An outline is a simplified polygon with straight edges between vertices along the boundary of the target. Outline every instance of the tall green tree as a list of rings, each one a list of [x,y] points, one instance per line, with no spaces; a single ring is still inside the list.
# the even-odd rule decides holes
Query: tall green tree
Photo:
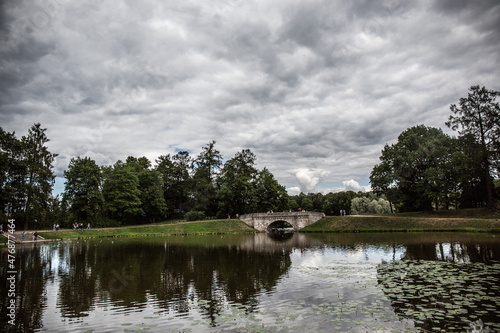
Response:
[[[17,139],[14,132],[10,133],[5,131],[0,127],[0,205],[1,213],[0,223],[5,223],[8,218],[17,218],[24,210],[25,206],[24,185],[25,165],[22,160],[22,145],[21,141]]]
[[[256,204],[257,210],[262,212],[267,211],[284,211],[289,209],[289,197],[284,186],[280,185],[271,172],[266,167],[263,170],[259,171],[255,183],[255,188]]]
[[[381,162],[373,168],[370,177],[372,187],[376,192],[385,193],[391,189],[391,196],[397,198],[400,211],[413,211],[432,210],[432,206],[442,195],[446,195],[451,191],[449,182],[445,178],[442,170],[449,166],[450,146],[450,137],[443,133],[441,129],[419,125],[403,131],[399,136],[397,143],[390,146],[386,145],[382,151]]]
[[[94,223],[102,218],[104,203],[103,195],[101,189],[102,183],[101,170],[94,160],[89,157],[79,158],[71,158],[68,168],[64,173],[66,179],[65,190],[63,196],[63,201],[67,202],[73,215],[77,222],[85,223]]]
[[[482,207],[487,200],[486,183],[488,178],[485,174],[483,169],[481,145],[471,134],[465,134],[455,140],[456,149],[453,153],[451,162],[453,173],[449,175],[451,183],[455,185],[455,194],[451,199],[451,203],[460,208],[477,208]]]
[[[137,174],[133,168],[120,161],[118,161],[109,172],[103,184],[103,188],[102,190],[105,201],[105,208],[110,218],[117,220],[123,223],[134,221],[138,218],[143,211],[141,208],[141,192],[139,189],[139,180]]]
[[[312,211],[314,208],[313,202],[311,198],[309,197],[304,197],[302,201],[302,210],[305,211]]]
[[[168,211],[163,192],[163,180],[160,173],[157,170],[151,169],[151,162],[145,157],[136,158],[131,156],[126,159],[126,163],[137,175],[139,183],[138,187],[140,192],[141,206],[143,213],[147,217],[150,222],[155,223],[157,219],[160,219],[165,217]]]
[[[216,189],[216,177],[222,165],[222,155],[215,147],[215,141],[212,141],[203,147],[201,152],[193,162],[193,178],[194,188],[195,210],[204,211],[209,216],[215,216],[217,212]]]
[[[163,190],[165,200],[170,211],[181,213],[188,208],[192,190],[192,181],[191,176],[192,160],[188,151],[181,151],[173,156],[167,155],[160,156],[156,161],[157,165],[156,170],[160,173],[163,180]]]
[[[141,193],[141,207],[151,223],[155,223],[157,219],[165,218],[168,212],[168,208],[163,195],[163,181],[161,175],[158,171],[146,169],[139,173],[138,177],[139,179],[139,186]]]
[[[28,131],[28,135],[21,138],[23,155],[22,159],[25,165],[26,171],[24,184],[25,190],[25,216],[24,229],[27,230],[29,226],[29,222],[34,212],[39,213],[47,209],[47,205],[53,186],[55,177],[53,173],[53,168],[52,164],[57,154],[50,153],[46,144],[49,140],[44,132],[47,130],[41,127],[40,123],[35,123]]]
[[[449,121],[445,124],[454,130],[459,130],[459,135],[471,134],[481,146],[481,156],[483,176],[486,181],[487,205],[490,209],[494,207],[493,186],[493,180],[492,175],[494,171],[499,172],[500,120],[500,104],[494,100],[500,95],[499,91],[488,90],[483,86],[476,85],[469,88],[468,96],[459,100],[459,106],[453,104],[449,107],[453,114],[449,116]],[[493,170],[492,166],[496,166],[496,170]]]
[[[256,208],[255,190],[254,182],[258,171],[255,167],[256,156],[248,149],[244,149],[240,152],[236,153],[234,157],[225,163],[218,178],[218,186],[217,197],[219,204],[219,210],[218,215],[222,217],[228,214],[232,216],[239,214],[254,212]]]

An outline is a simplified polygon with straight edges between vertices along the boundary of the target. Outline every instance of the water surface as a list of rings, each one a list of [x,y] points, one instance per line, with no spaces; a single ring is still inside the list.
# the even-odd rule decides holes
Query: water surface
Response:
[[[118,238],[83,240],[18,247],[16,251],[16,313],[14,325],[8,323],[8,287],[1,290],[2,307],[1,330],[8,332],[247,332],[351,332],[496,331],[500,331],[500,243],[497,235],[454,233],[367,233],[363,234],[288,234],[271,236],[267,234]],[[2,249],[0,276],[2,283],[8,278],[7,251]]]

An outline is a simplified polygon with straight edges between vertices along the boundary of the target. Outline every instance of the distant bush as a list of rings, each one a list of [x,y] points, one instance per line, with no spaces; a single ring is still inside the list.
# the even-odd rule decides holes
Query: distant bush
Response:
[[[390,213],[390,206],[388,201],[382,198],[377,199],[373,199],[364,197],[360,198],[356,198],[352,199],[351,204],[351,208],[352,214],[363,214],[370,213],[375,214]]]
[[[205,220],[206,216],[204,211],[190,211],[184,215],[184,218],[188,221],[196,221]]]

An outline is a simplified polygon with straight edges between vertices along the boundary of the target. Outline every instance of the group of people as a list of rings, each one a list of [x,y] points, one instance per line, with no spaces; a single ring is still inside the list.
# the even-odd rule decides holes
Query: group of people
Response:
[[[73,226],[73,230],[74,230],[78,229],[83,230],[84,226],[83,223],[79,223],[75,222],[74,224],[73,222],[72,228]],[[89,222],[87,225],[87,229],[91,229],[91,225]]]
[[[53,224],[53,230],[56,231],[59,229],[59,224],[57,223],[58,224]]]
[[[346,216],[346,211],[344,210],[340,210],[340,216]]]

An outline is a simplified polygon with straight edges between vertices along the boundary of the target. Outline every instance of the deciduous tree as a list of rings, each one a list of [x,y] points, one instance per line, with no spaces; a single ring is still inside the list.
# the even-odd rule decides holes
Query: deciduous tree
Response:
[[[280,185],[271,172],[266,168],[265,168],[259,172],[256,180],[255,187],[256,205],[258,210],[262,212],[267,211],[284,211],[289,209],[289,198],[284,186]]]
[[[242,214],[252,212],[256,209],[255,192],[254,182],[258,171],[255,167],[256,156],[248,149],[244,149],[225,163],[218,178],[218,188],[217,197],[219,204],[219,216]]]
[[[87,223],[94,223],[102,218],[104,199],[101,190],[101,185],[102,178],[100,169],[93,159],[87,157],[81,158],[71,158],[68,168],[64,173],[66,180],[63,198],[70,206],[71,211],[78,222]]]
[[[151,169],[151,162],[145,157],[136,158],[131,156],[126,159],[126,163],[137,175],[139,183],[138,188],[140,192],[141,206],[143,213],[152,223],[156,222],[156,219],[164,218],[168,211],[163,192],[163,180],[160,172],[154,169]]]
[[[370,181],[374,190],[380,193],[388,193],[399,201],[399,209],[403,211],[414,211],[431,210],[433,204],[443,195],[447,195],[450,191],[450,184],[444,176],[443,172],[449,165],[451,138],[443,133],[441,129],[418,125],[402,132],[399,136],[396,144],[385,146],[380,157],[381,163],[374,167],[370,176]]]
[[[139,189],[139,180],[137,175],[131,167],[118,161],[110,172],[104,182],[102,191],[105,201],[105,207],[110,217],[123,222],[128,222],[138,217],[143,211],[141,208],[141,192]]]

